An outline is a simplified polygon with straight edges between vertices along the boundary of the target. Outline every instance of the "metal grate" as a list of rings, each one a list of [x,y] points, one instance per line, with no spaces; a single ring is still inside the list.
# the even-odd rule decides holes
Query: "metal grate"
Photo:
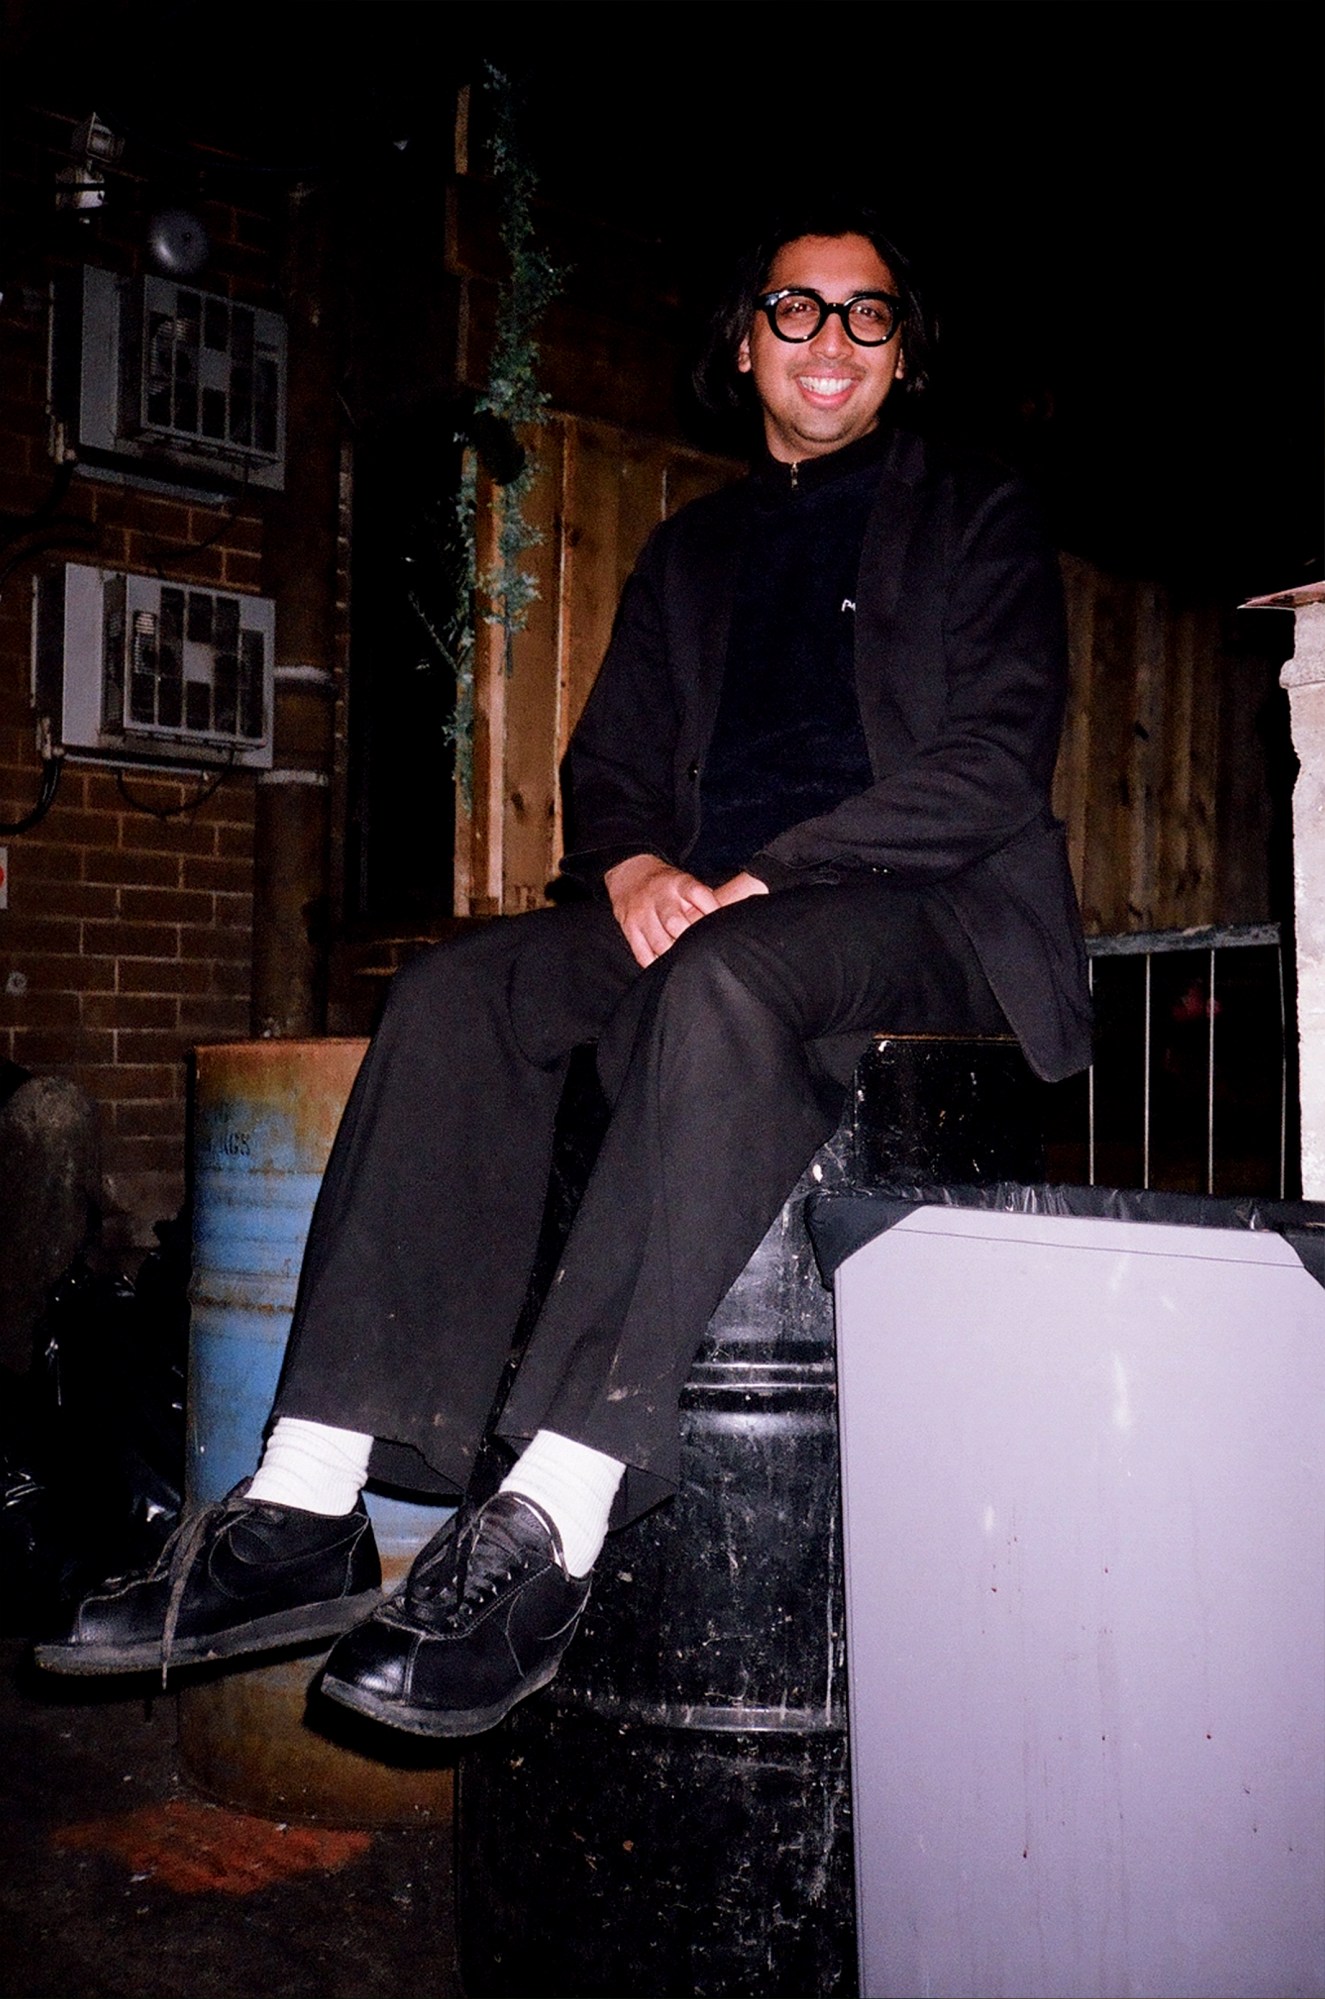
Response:
[[[105,595],[105,664],[103,728],[128,736],[163,735],[173,740],[194,738],[219,748],[261,745],[269,732],[269,621],[259,622],[266,602],[229,594],[161,584],[153,579],[127,575],[111,578]]]
[[[1094,938],[1086,943],[1096,1016],[1096,1057],[1082,1084],[1061,1090],[1051,1122],[1050,1145],[1056,1176],[1098,1184],[1237,1196],[1290,1194],[1291,1043],[1284,949],[1278,924],[1252,924]]]
[[[200,442],[227,451],[273,460],[279,456],[284,330],[278,315],[151,277],[145,281],[140,425],[159,436]]]

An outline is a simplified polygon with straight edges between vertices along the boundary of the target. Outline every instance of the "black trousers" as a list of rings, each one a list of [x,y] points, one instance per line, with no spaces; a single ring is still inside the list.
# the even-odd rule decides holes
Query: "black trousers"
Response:
[[[424,954],[398,974],[343,1120],[313,1219],[276,1414],[304,1417],[374,1435],[373,1474],[405,1485],[463,1489],[487,1424],[528,1285],[550,1169],[553,1124],[571,1050],[592,1039],[612,1116],[567,1245],[500,1418],[500,1433],[519,1442],[546,1426],[621,1459],[628,1467],[615,1520],[629,1519],[676,1486],[678,1397],[708,1319],[840,1115],[850,1074],[873,1029],[1007,1032],[1005,1020],[962,933],[939,899],[870,875],[840,886],[800,888],[751,899],[699,921],[648,971],[638,969],[607,905],[592,903],[502,919]]]

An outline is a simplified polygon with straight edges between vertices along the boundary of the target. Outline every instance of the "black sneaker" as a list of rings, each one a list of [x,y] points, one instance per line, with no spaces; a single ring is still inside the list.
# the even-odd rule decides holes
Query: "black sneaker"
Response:
[[[361,1498],[349,1515],[325,1516],[244,1497],[240,1486],[225,1501],[206,1507],[183,1522],[152,1569],[144,1575],[113,1579],[83,1599],[64,1635],[35,1646],[37,1665],[65,1674],[115,1673],[213,1661],[339,1636],[380,1601],[380,1567],[372,1530]]]
[[[552,1680],[589,1596],[590,1580],[568,1574],[557,1528],[539,1505],[515,1492],[499,1492],[467,1517],[458,1516],[420,1553],[406,1582],[367,1622],[337,1641],[326,1664],[321,1690],[333,1700],[389,1726],[419,1735],[453,1737],[477,1734],[497,1724],[516,1703]]]

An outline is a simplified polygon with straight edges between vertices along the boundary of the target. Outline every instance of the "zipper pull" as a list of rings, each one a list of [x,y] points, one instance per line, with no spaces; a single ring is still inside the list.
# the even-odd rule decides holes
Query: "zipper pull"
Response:
[[[792,461],[790,465],[790,488],[793,493],[798,492],[798,462]]]

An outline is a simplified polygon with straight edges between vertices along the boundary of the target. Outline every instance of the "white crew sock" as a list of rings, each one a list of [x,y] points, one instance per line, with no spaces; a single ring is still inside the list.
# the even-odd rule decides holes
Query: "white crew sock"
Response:
[[[329,1516],[348,1513],[354,1506],[367,1475],[373,1437],[303,1419],[279,1417],[270,1437],[260,1465],[250,1482],[246,1497]]]
[[[556,1524],[570,1575],[581,1578],[590,1571],[601,1549],[613,1500],[625,1467],[620,1461],[550,1430],[539,1430],[500,1487],[536,1501]]]

